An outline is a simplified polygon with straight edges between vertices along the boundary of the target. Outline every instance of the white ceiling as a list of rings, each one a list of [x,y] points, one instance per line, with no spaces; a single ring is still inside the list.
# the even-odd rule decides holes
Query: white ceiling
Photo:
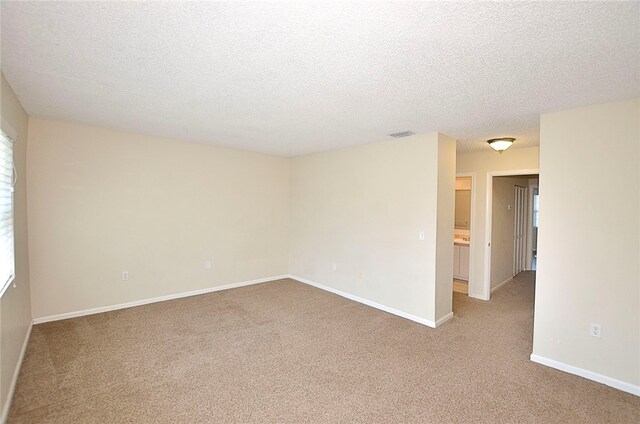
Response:
[[[517,136],[516,147],[538,144],[539,113],[640,96],[640,3],[514,2],[506,3],[324,3],[266,3],[2,2],[2,70],[29,115],[55,118],[168,137],[284,155],[295,155],[387,139],[389,133],[408,129],[417,133],[440,131],[460,140],[458,151],[489,149],[484,140],[498,136]]]

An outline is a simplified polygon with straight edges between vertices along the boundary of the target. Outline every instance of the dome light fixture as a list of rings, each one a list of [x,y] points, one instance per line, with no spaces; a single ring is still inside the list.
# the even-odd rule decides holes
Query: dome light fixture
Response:
[[[490,146],[492,148],[498,152],[501,153],[508,149],[513,143],[515,140],[515,138],[509,137],[504,137],[502,138],[498,138],[487,140],[487,142]]]

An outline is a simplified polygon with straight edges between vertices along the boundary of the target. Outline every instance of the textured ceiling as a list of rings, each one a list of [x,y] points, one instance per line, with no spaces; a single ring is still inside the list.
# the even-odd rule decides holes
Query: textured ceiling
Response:
[[[489,149],[484,140],[498,136],[516,136],[516,147],[538,144],[539,113],[640,96],[640,3],[565,2],[423,3],[306,3],[24,2],[1,2],[2,69],[28,114],[282,155],[295,155],[387,139],[389,133],[406,130],[418,133],[440,131],[460,140],[457,151]]]

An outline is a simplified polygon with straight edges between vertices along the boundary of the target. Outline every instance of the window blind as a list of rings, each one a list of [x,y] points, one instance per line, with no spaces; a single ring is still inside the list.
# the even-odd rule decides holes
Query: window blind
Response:
[[[13,160],[13,142],[9,136],[4,132],[0,130],[0,285],[0,297],[13,281],[15,276],[14,237],[14,221],[13,217],[14,189],[15,179],[16,175]]]

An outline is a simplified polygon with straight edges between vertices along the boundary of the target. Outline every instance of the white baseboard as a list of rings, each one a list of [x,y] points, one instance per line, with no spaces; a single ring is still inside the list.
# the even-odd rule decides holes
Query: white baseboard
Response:
[[[0,419],[0,423],[4,424],[7,420],[13,397],[16,387],[17,382],[21,368],[27,348],[33,326],[33,323],[30,323],[29,327],[24,340],[12,378],[2,412]]]
[[[468,297],[469,297],[480,300],[487,301],[490,299],[483,297],[485,296],[481,294],[469,293],[468,292]]]
[[[435,328],[447,321],[453,316],[452,312],[436,322],[429,320],[401,311],[345,292],[293,275],[287,277],[300,282],[327,291],[348,299],[386,312],[430,327]]]
[[[248,281],[207,288],[157,297],[119,304],[100,307],[77,311],[54,315],[36,318],[32,322],[37,324],[90,315],[149,304],[198,295],[219,291],[242,287],[257,284],[288,278],[287,274]]]
[[[506,284],[513,280],[513,277],[509,277],[509,278],[499,284],[493,288],[491,288],[490,293],[492,293],[499,289]]]
[[[453,312],[449,312],[448,314],[442,317],[436,321],[435,326],[437,327],[443,324],[453,318]]]
[[[640,386],[635,385],[584,369],[570,365],[554,360],[537,355],[531,354],[530,359],[534,362],[591,380],[631,394],[636,396],[640,396]]]

